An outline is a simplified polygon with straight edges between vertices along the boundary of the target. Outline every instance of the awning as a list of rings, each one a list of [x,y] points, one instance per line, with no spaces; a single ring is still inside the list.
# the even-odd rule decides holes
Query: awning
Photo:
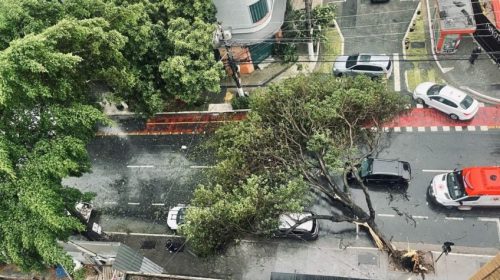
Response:
[[[246,33],[232,33],[232,39],[228,42],[240,45],[252,45],[260,43],[270,38],[279,31],[283,23],[285,14],[287,0],[274,0],[273,5],[271,18],[267,25],[259,31]]]

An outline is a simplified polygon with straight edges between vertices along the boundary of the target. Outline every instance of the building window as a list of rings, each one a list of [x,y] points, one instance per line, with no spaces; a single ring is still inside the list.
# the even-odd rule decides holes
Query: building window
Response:
[[[259,1],[251,5],[250,6],[250,11],[253,23],[257,22],[266,16],[268,12],[268,9],[267,0],[259,0]]]

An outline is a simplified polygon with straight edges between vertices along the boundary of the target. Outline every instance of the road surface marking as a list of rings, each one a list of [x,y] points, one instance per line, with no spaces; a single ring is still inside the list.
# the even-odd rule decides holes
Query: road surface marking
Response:
[[[437,126],[431,126],[430,129],[433,133],[434,132],[438,131],[438,130]]]
[[[470,131],[475,131],[476,129],[476,127],[474,126],[467,126],[467,129]]]
[[[104,204],[118,204],[118,202],[114,201],[108,201],[104,202]]]
[[[127,165],[127,168],[153,168],[156,166],[152,165]]]
[[[450,127],[448,126],[444,126],[442,127],[443,131],[450,131]]]
[[[161,234],[143,233],[137,233],[129,232],[131,233],[125,232],[113,232],[103,231],[107,234],[116,235],[123,235],[140,236],[148,236],[165,237],[171,237],[175,238],[176,237],[180,237],[177,235]]]
[[[388,127],[384,127],[383,130],[385,132],[389,132],[390,130],[390,128]]]
[[[126,204],[131,205],[140,205],[140,203],[134,202],[129,202]]]
[[[213,166],[200,166],[202,165],[198,166],[195,165],[191,166],[190,167],[190,168],[195,169],[200,169],[213,168]]]
[[[406,131],[408,132],[412,132],[413,131],[413,127],[406,127]]]
[[[377,214],[377,216],[384,217],[395,217],[395,215],[393,214]]]
[[[150,205],[155,206],[163,206],[166,204],[162,203],[153,203]]]
[[[479,221],[490,222],[496,222],[497,226],[497,231],[499,240],[500,242],[500,219],[498,218],[483,218],[482,217],[478,218]]]
[[[419,127],[416,129],[420,132],[425,132],[425,127]]]
[[[397,92],[401,91],[400,75],[399,60],[399,55],[398,53],[394,53],[393,57],[394,57],[393,61],[394,67],[393,71],[394,79],[394,90]]]
[[[429,170],[423,169],[422,172],[438,173],[448,173],[454,171],[452,170]]]
[[[416,104],[416,108],[423,108],[425,107],[421,104]]]
[[[418,219],[428,219],[428,216],[412,216],[413,218]]]
[[[401,132],[401,128],[399,127],[394,127],[394,131],[397,132]]]
[[[461,217],[445,217],[445,220],[458,220],[462,221],[464,219]]]
[[[462,131],[462,127],[460,126],[455,126],[455,131]]]
[[[480,130],[483,131],[488,131],[488,126],[480,126]]]

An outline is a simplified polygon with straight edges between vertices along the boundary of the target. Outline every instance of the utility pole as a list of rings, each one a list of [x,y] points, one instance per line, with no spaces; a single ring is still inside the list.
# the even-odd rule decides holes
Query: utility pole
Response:
[[[313,42],[313,31],[311,13],[312,8],[312,4],[311,0],[304,0],[306,12],[307,22],[307,29],[309,32],[309,40],[307,44],[308,50],[309,58],[310,62],[315,60],[315,56]]]
[[[230,44],[228,42],[229,39],[231,39],[231,32],[229,31],[224,31],[221,24],[219,22],[218,27],[216,33],[214,45],[218,45],[221,39],[222,40],[224,44],[228,58],[228,62],[231,69],[232,75],[232,77],[236,84],[238,95],[238,96],[243,97],[246,95],[241,85],[241,81],[239,71],[235,61],[233,55]]]

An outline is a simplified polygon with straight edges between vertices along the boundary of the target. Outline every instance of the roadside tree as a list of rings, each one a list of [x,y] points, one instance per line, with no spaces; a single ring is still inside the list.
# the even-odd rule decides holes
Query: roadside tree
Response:
[[[375,213],[368,189],[357,177],[365,199],[356,202],[351,195],[351,190],[346,178],[347,172],[356,171],[356,165],[363,157],[377,150],[381,127],[384,122],[405,111],[407,101],[401,94],[388,91],[384,82],[373,81],[366,77],[338,79],[330,75],[318,74],[287,79],[255,93],[251,99],[251,111],[247,120],[223,126],[215,134],[210,145],[218,162],[209,174],[211,184],[196,191],[192,205],[201,208],[195,211],[188,210],[183,232],[195,249],[217,243],[204,244],[205,237],[216,238],[226,245],[229,240],[240,238],[250,232],[272,232],[274,224],[262,221],[276,221],[280,213],[300,210],[312,195],[319,195],[331,205],[331,212],[304,218],[289,230],[311,219],[325,219],[334,222],[347,222],[361,226],[368,231],[378,248],[388,251],[393,256],[402,256],[379,230],[375,222]],[[290,192],[294,199],[266,202],[266,195],[260,195],[260,203],[250,203],[244,206],[232,205],[233,194],[237,193],[248,197],[255,194],[245,182],[253,176],[260,176],[262,184],[260,188],[270,192],[286,189],[289,181],[307,185],[311,192],[309,197],[299,192]],[[233,206],[250,215],[239,222],[230,220],[216,209],[221,203],[230,212]],[[224,233],[210,230],[214,220],[220,225],[225,225]],[[196,226],[203,223],[209,223],[200,228]],[[264,216],[254,215],[257,210]],[[288,201],[294,201],[293,205],[288,205]],[[239,196],[238,201],[245,200]]]

